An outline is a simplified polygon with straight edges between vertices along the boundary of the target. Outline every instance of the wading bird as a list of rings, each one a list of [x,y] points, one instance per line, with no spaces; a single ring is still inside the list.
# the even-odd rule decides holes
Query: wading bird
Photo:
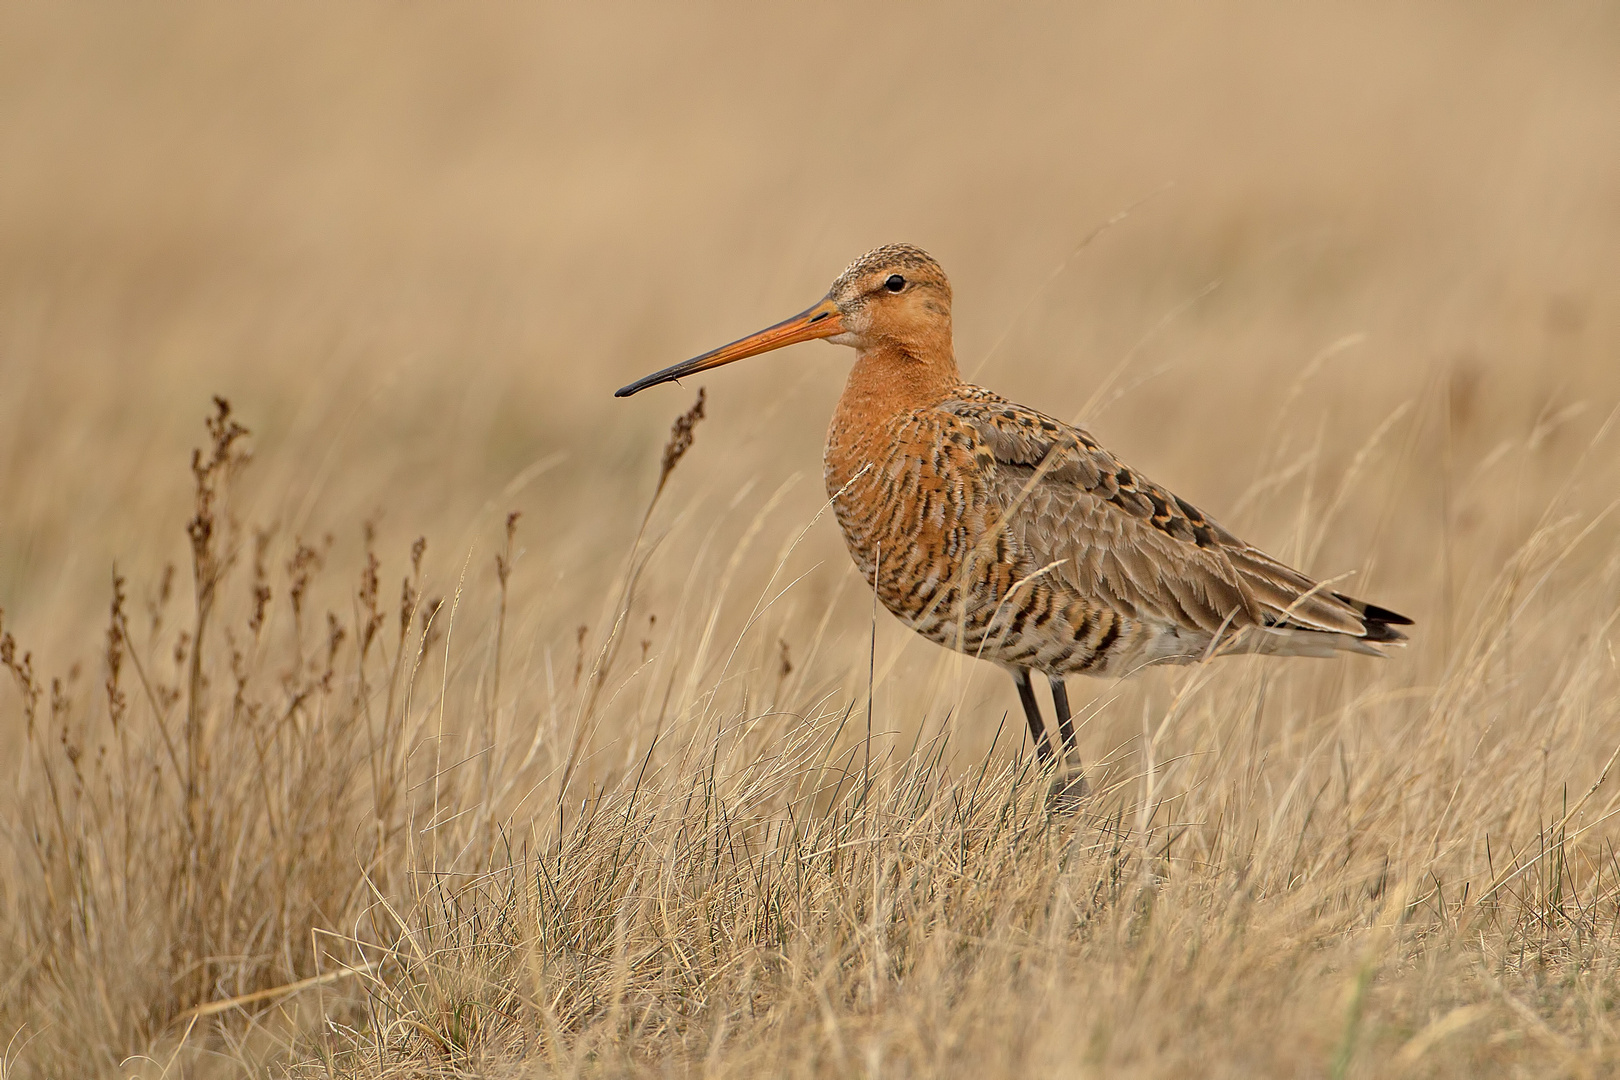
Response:
[[[1068,675],[1126,676],[1156,662],[1188,663],[1210,654],[1244,653],[1321,657],[1344,651],[1383,656],[1377,645],[1402,642],[1402,615],[1331,590],[1235,537],[1188,503],[1129,468],[1099,446],[1088,432],[963,382],[953,352],[950,285],[938,262],[917,247],[899,244],[879,248],[852,262],[818,303],[790,319],[622,387],[618,397],[792,344],[819,338],[855,348],[857,356],[827,433],[825,483],[853,560],[886,608],[923,638],[1001,665],[1012,674],[1041,765],[1054,768],[1050,797],[1066,801],[1085,793],[1064,679]],[[1061,763],[1049,742],[1030,676],[1034,670],[1049,678],[1062,750]]]

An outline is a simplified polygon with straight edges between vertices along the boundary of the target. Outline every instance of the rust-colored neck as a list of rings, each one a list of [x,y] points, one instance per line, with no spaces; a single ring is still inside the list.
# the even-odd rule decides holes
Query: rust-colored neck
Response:
[[[898,419],[950,398],[961,380],[948,340],[944,349],[919,357],[893,344],[860,350],[829,426],[825,453],[826,479],[830,495],[850,481],[864,465],[875,464],[893,450],[893,428]]]
[[[960,374],[947,340],[943,348],[914,351],[889,343],[859,351],[838,405],[835,422],[842,421],[847,427],[871,427],[890,417],[907,413],[946,399],[960,383]]]

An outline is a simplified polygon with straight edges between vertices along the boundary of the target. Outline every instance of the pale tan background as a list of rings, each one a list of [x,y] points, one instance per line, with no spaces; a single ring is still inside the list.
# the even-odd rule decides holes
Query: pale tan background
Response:
[[[1062,5],[1019,13],[866,5],[795,12],[726,6],[480,7],[255,5],[159,8],[8,4],[0,44],[0,605],[36,637],[103,585],[109,560],[152,561],[165,541],[146,524],[159,507],[183,509],[184,459],[209,393],[227,393],[255,431],[266,495],[351,535],[355,516],[382,507],[391,533],[458,542],[474,511],[529,463],[557,450],[570,457],[513,502],[534,511],[527,525],[615,544],[631,529],[668,419],[688,398],[675,388],[619,403],[609,393],[624,381],[798,310],[862,249],[899,238],[927,246],[953,275],[962,366],[1015,398],[1070,417],[1133,348],[1128,384],[1158,372],[1096,420],[1101,437],[1127,459],[1223,518],[1256,473],[1287,382],[1314,354],[1348,333],[1367,337],[1329,363],[1295,403],[1300,429],[1341,455],[1453,366],[1464,371],[1482,427],[1508,433],[1575,401],[1589,401],[1588,429],[1620,390],[1620,17],[1612,5],[1364,5],[1275,10],[1250,5]],[[709,421],[678,482],[724,499],[747,479],[771,488],[795,470],[794,514],[814,512],[821,433],[848,358],[817,344],[712,375]],[[1158,192],[1037,293],[1079,240],[1111,215]],[[1432,566],[1435,551],[1405,551],[1395,530],[1378,554],[1390,569]],[[578,573],[577,547],[557,536],[554,573]],[[836,538],[823,526],[811,542],[842,573]],[[1406,590],[1399,602],[1427,615],[1436,598]],[[1328,545],[1333,567],[1369,552]]]
[[[321,604],[351,619],[364,520],[378,522],[384,598],[394,596],[413,538],[428,537],[425,590],[444,597],[465,585],[452,721],[482,713],[502,516],[522,510],[500,714],[510,731],[566,731],[580,640],[602,641],[672,417],[690,404],[694,385],[614,401],[616,386],[800,310],[858,253],[891,240],[924,245],[953,275],[958,356],[971,378],[1061,417],[1082,419],[1122,458],[1267,548],[1417,619],[1411,646],[1392,660],[1229,668],[1282,688],[1246,743],[1217,693],[1201,726],[1170,729],[1160,755],[1191,763],[1176,778],[1214,829],[1209,858],[1240,858],[1218,826],[1229,804],[1296,846],[1371,838],[1416,874],[1443,837],[1463,880],[1489,883],[1485,831],[1533,850],[1543,824],[1598,776],[1617,699],[1602,670],[1560,699],[1564,659],[1612,648],[1616,525],[1601,522],[1555,566],[1544,550],[1524,562],[1547,586],[1487,612],[1484,589],[1515,579],[1507,561],[1532,534],[1565,542],[1620,495],[1620,443],[1596,437],[1620,400],[1620,5],[1469,3],[936,5],[0,4],[0,610],[45,679],[75,670],[75,712],[98,724],[109,577],[116,562],[141,613],[165,562],[185,566],[189,460],[212,394],[226,394],[255,437],[238,511],[277,530],[270,566],[279,605],[293,538],[335,538]],[[591,779],[622,777],[659,700],[629,659],[686,672],[686,701],[713,682],[751,703],[779,696],[792,716],[865,699],[872,608],[828,517],[781,556],[821,508],[820,441],[850,356],[815,343],[706,375],[708,416],[648,525],[659,544],[643,575]],[[1271,1012],[1212,1011],[1229,1075],[1299,1075],[1329,1059],[1339,1028],[1336,972],[1297,995],[1263,973],[1238,984],[1215,961],[1203,983],[1166,973],[1158,1009],[1119,1005],[1121,1032],[1148,1013],[1187,1037],[1207,986],[1272,994]],[[878,617],[876,726],[893,749],[954,719],[961,761],[978,762],[1015,697],[994,668],[951,661]],[[1124,688],[1076,681],[1076,698],[1104,705],[1082,731],[1084,753],[1132,776],[1148,715],[1180,677],[1156,672]],[[1390,797],[1326,826],[1277,793],[1312,770],[1323,731]],[[1423,983],[1391,981],[1384,1059],[1431,1017],[1425,993],[1475,1001],[1470,938]],[[134,983],[124,999],[175,998],[98,1036],[114,1055],[171,1035],[189,999]],[[1534,787],[1500,761],[1468,774],[1495,746],[1522,769],[1551,714],[1577,735]],[[1382,911],[1357,865],[1296,902],[1304,909]],[[1598,1062],[1605,1044],[1572,991],[1538,1013]],[[305,977],[301,952],[198,994],[219,996]],[[1283,940],[1349,942],[1334,925],[1273,919],[1256,957]],[[99,1016],[100,1003],[66,974],[39,1016]],[[0,760],[23,742],[16,695],[0,685]],[[114,949],[61,971],[146,970]],[[725,660],[760,597],[794,583]],[[1186,918],[1224,926],[1224,902],[1197,900]],[[980,1038],[989,1062],[1004,1042],[992,1007]],[[1514,648],[1467,650],[1480,625]],[[0,914],[36,903],[0,885]],[[247,594],[239,573],[229,615],[239,629]],[[1473,685],[1480,654],[1502,688]],[[1073,1026],[1056,1013],[1047,1044],[1059,1046]],[[1176,1038],[1142,1022],[1142,1047]],[[1269,862],[1286,896],[1294,863]],[[773,674],[785,644],[797,682]],[[19,933],[15,957],[46,955]]]

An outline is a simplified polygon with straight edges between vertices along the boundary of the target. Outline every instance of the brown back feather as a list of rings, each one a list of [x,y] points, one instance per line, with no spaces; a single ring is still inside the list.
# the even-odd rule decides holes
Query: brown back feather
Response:
[[[1387,624],[1407,619],[1376,608],[1391,619],[1368,617],[1368,606],[1320,587],[1315,581],[1238,539],[1186,501],[1123,465],[1083,430],[1013,403],[979,387],[961,386],[956,398],[939,406],[971,427],[980,444],[980,467],[994,473],[990,486],[1009,526],[1038,553],[1043,565],[1064,560],[1058,571],[1083,595],[1096,597],[1127,613],[1159,618],[1209,632],[1257,625],[1282,626],[1385,640],[1402,639]]]

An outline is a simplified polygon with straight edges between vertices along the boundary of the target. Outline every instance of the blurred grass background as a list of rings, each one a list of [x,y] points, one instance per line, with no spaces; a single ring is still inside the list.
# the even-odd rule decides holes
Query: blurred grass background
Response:
[[[140,609],[167,563],[186,564],[190,453],[212,393],[227,395],[254,436],[241,513],[292,541],[333,536],[332,566],[362,565],[362,521],[375,521],[387,582],[402,571],[412,539],[428,536],[430,592],[490,591],[506,513],[523,512],[511,604],[527,694],[543,654],[573,665],[578,627],[604,635],[671,418],[690,403],[690,388],[612,400],[619,384],[800,310],[862,250],[899,239],[925,246],[953,275],[958,353],[968,377],[1058,416],[1085,420],[1112,451],[1238,531],[1317,574],[1360,571],[1354,591],[1419,619],[1412,646],[1383,670],[1305,666],[1285,676],[1299,686],[1436,685],[1454,676],[1483,591],[1551,514],[1590,521],[1620,493],[1620,453],[1596,437],[1620,395],[1620,9],[1612,4],[1046,5],[1007,11],[961,6],[175,4],[158,6],[3,3],[0,16],[0,610],[48,677],[79,665],[94,688],[115,562]],[[760,509],[782,491],[740,567],[721,635],[740,632],[781,551],[821,507],[820,442],[849,357],[819,344],[760,359],[705,378],[709,413],[652,526],[663,541],[642,580],[637,619],[678,607],[688,572],[717,580]],[[760,657],[814,655],[804,685],[864,690],[870,600],[825,518],[787,560],[803,579],[774,611]],[[934,731],[954,701],[964,752],[983,754],[1014,695],[997,671],[950,663],[880,619],[877,703],[887,731]],[[1603,615],[1615,528],[1600,524],[1553,573],[1555,594]],[[1149,681],[1088,735],[1090,756],[1116,753],[1173,683]],[[665,616],[642,653],[689,645],[698,625]],[[22,746],[21,713],[0,691],[0,745]],[[1612,622],[1563,626],[1570,642],[1612,641]]]
[[[249,408],[261,459],[289,478],[284,496],[329,525],[370,499],[401,532],[460,530],[484,501],[536,458],[569,453],[536,497],[617,536],[651,482],[646,463],[679,401],[612,401],[613,387],[799,308],[857,253],[897,238],[925,245],[953,274],[963,369],[1013,397],[1069,417],[1133,348],[1133,376],[1165,369],[1096,422],[1115,452],[1218,513],[1251,481],[1261,444],[1254,431],[1307,359],[1346,333],[1368,335],[1324,370],[1296,410],[1337,449],[1354,445],[1391,407],[1456,372],[1484,439],[1615,387],[1620,210],[1620,24],[1611,5],[1320,6],[1309,13],[1236,5],[1050,7],[1010,13],[821,7],[813,17],[721,6],[566,8],[183,5],[138,9],[22,4],[5,6],[0,124],[0,326],[6,415],[0,418],[0,582],[13,620],[82,603],[84,582],[146,547],[134,524],[184,498],[183,455],[210,392]],[[699,481],[722,489],[817,468],[821,434],[848,359],[818,345],[717,376]],[[1084,235],[1169,184],[1038,292]],[[838,539],[823,529],[815,540],[831,561]]]

